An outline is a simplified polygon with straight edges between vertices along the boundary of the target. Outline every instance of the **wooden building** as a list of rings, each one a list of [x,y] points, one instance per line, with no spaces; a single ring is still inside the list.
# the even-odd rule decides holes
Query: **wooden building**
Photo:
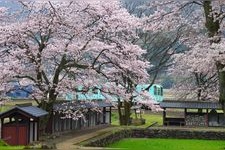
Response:
[[[207,126],[205,127],[214,126],[225,126],[225,117],[222,111],[222,107],[220,103],[216,102],[208,102],[190,101],[164,101],[160,103],[160,107],[163,108],[163,124],[166,125],[170,125],[189,126]],[[178,110],[183,110],[184,114],[183,113],[183,117],[169,117],[167,116],[167,112],[168,108],[171,112],[171,110],[176,109],[178,113],[180,111]],[[200,109],[202,112],[197,111]]]
[[[49,113],[39,108],[35,106],[16,106],[11,109],[7,111],[0,113],[1,125],[1,139],[3,140],[10,145],[26,145],[33,142],[33,141],[37,141],[39,137],[39,118],[48,114]]]
[[[59,104],[54,105],[54,111],[49,124],[47,128],[47,132],[50,133],[68,132],[72,130],[78,130],[82,129],[91,128],[102,125],[106,125],[111,124],[111,108],[113,107],[111,103],[109,103],[102,101],[91,102],[77,101],[73,101],[75,102],[70,102]],[[65,119],[65,113],[64,113],[69,107],[70,111],[77,112],[77,115],[79,115],[79,111],[84,112],[84,116],[76,119],[74,119],[72,115],[70,118],[66,117]],[[93,108],[97,108],[101,111],[94,111]]]

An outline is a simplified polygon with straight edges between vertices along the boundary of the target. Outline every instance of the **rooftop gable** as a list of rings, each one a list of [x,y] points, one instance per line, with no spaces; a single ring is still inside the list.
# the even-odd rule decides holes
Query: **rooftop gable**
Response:
[[[4,112],[0,113],[0,118],[2,118],[8,115],[9,114],[13,113],[14,112],[20,112],[20,111],[26,114],[31,117],[36,117],[36,118],[44,116],[48,114],[48,112],[42,109],[35,106],[26,106],[24,107],[16,106]]]

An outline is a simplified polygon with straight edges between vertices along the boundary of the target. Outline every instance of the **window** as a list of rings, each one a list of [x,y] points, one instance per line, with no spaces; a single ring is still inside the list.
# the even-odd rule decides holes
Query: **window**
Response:
[[[163,88],[161,86],[160,90],[161,88],[161,96],[163,96]]]
[[[161,95],[161,90],[158,86],[157,89],[157,95]]]
[[[154,91],[154,95],[157,95],[157,87],[156,86],[152,87],[155,89],[153,89]]]

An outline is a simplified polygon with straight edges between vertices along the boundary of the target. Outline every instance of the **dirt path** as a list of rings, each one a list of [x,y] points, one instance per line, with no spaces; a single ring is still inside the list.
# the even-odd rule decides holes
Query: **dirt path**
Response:
[[[104,126],[100,128],[89,129],[72,132],[60,135],[60,136],[53,139],[49,139],[44,142],[47,145],[55,145],[57,149],[62,150],[66,150],[83,149],[104,149],[102,148],[94,148],[82,147],[78,145],[78,144],[91,138],[93,138],[100,135],[104,134],[113,130],[116,130],[117,127],[109,126]]]

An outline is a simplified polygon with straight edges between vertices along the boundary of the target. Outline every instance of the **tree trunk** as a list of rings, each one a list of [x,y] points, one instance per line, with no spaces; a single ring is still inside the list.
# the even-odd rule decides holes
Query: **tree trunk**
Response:
[[[202,100],[201,97],[202,90],[201,89],[197,89],[199,90],[197,91],[198,93],[197,94],[198,98],[197,96],[199,102],[200,101]],[[198,113],[202,113],[204,111],[202,109],[198,109]]]
[[[214,19],[218,16],[213,16],[216,14],[213,14],[212,2],[210,1],[205,1],[204,0],[203,5],[205,16],[206,21],[205,24],[206,29],[207,27],[208,33],[208,37],[211,38],[215,36],[217,36],[221,33],[219,32],[220,26],[220,21],[218,19]],[[218,39],[213,39],[209,41],[212,43],[219,43],[221,40],[221,38],[216,38]]]
[[[126,101],[123,102],[123,107],[122,104],[119,99],[118,101],[118,107],[119,121],[120,125],[130,125],[131,122],[130,119],[131,114],[130,110],[131,106],[131,103]]]
[[[119,120],[119,124],[122,125],[123,123],[122,115],[123,117],[122,113],[122,109],[121,111],[122,107],[122,104],[120,100],[120,98],[118,98],[118,108]]]
[[[131,110],[130,112],[131,107],[131,103],[126,101],[124,101],[124,125],[130,125],[131,123],[131,116],[130,118],[131,114]]]
[[[47,111],[48,112],[48,116],[47,114],[46,116],[41,118],[40,121],[40,127],[41,131],[43,131],[45,133],[51,133],[52,127],[53,111],[53,106],[56,100],[56,96],[52,96],[54,97],[49,97],[49,100],[48,101],[42,100],[39,106],[41,108]]]
[[[53,103],[50,103],[46,101],[42,101],[40,105],[38,106],[41,108],[47,111],[48,113],[49,114],[45,116],[40,119],[40,123],[39,125],[40,129],[42,132],[43,133],[51,133],[51,127],[50,129],[51,125],[51,120],[53,113]]]
[[[222,108],[225,114],[225,71],[221,71],[225,68],[225,65],[221,64],[222,63],[217,63],[218,76],[219,80],[219,102],[221,103],[222,107]]]

